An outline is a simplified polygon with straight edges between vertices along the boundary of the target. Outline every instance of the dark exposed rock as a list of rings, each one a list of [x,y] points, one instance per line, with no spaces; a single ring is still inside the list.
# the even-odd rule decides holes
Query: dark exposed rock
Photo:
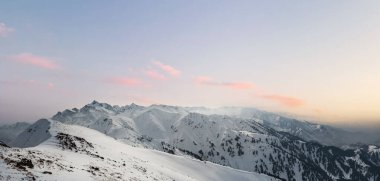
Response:
[[[44,174],[50,174],[51,176],[52,172],[48,171],[41,172]]]
[[[4,143],[5,142],[0,141],[0,146],[10,148],[9,146]]]
[[[62,149],[67,149],[76,152],[82,152],[87,154],[88,155],[104,160],[104,157],[100,156],[97,154],[92,152],[93,146],[93,144],[84,139],[80,137],[70,135],[63,133],[58,133],[56,136],[57,140],[59,141],[59,145],[60,145]]]
[[[26,158],[22,158],[19,160],[15,160],[7,158],[4,159],[4,160],[8,165],[12,165],[13,167],[22,171],[26,171],[27,168],[32,169],[34,168],[34,165],[31,160]]]
[[[63,149],[68,149],[74,151],[85,151],[87,147],[88,148],[93,148],[93,147],[92,143],[87,142],[85,139],[78,137],[62,133],[58,133],[56,137],[58,139],[59,143]]]

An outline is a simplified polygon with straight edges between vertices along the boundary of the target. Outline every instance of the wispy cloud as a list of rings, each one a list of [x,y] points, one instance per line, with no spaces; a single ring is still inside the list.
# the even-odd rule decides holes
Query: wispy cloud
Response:
[[[48,88],[51,89],[52,89],[56,86],[54,84],[50,82],[49,84],[48,82]]]
[[[35,55],[28,53],[22,53],[20,54],[19,54],[12,56],[9,57],[9,60],[24,64],[31,65],[41,68],[46,69],[52,70],[56,70],[61,68],[62,67],[49,58],[41,56]]]
[[[147,70],[145,70],[144,73],[145,75],[153,79],[158,80],[164,80],[166,79],[165,75],[164,75],[160,73],[155,70],[151,69]]]
[[[197,84],[201,84],[208,85],[215,84],[214,80],[210,77],[206,76],[198,76],[194,78],[194,80]]]
[[[198,84],[201,85],[216,86],[225,87],[233,89],[238,89],[242,90],[247,89],[252,89],[256,86],[253,83],[249,82],[242,81],[232,82],[221,82],[213,80],[211,77],[205,76],[197,76],[199,77],[195,77],[194,81]]]
[[[235,89],[251,89],[255,87],[255,85],[249,82],[222,82],[221,85],[227,87]]]
[[[159,68],[166,73],[174,77],[179,77],[181,73],[182,72],[177,69],[169,65],[162,63],[158,61],[153,61],[153,64]]]
[[[269,94],[267,95],[259,95],[259,97],[273,101],[274,101],[284,106],[293,108],[300,107],[304,105],[305,105],[305,101],[304,101],[301,99],[293,97],[285,96],[286,95],[273,94]]]
[[[4,23],[0,22],[0,37],[5,37],[10,33],[14,31],[14,29],[6,26]]]
[[[143,86],[145,85],[143,81],[142,80],[138,78],[126,77],[112,77],[105,80],[107,81],[105,82],[117,85],[132,87],[138,87]]]
[[[31,80],[17,80],[1,81],[0,79],[0,84],[3,84],[9,86],[25,86],[29,88],[33,88],[54,89],[56,85],[51,82],[46,83],[46,82],[29,79]]]

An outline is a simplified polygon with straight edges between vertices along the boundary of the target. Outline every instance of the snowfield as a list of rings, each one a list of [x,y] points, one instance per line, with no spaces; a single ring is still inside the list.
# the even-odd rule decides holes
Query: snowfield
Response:
[[[28,148],[8,148],[0,145],[0,180],[19,180],[23,179],[30,180],[135,180],[239,180],[261,180],[265,181],[270,180],[278,180],[267,175],[237,170],[208,162],[198,160],[187,157],[173,155],[158,151],[142,148],[133,147],[120,142],[97,131],[80,126],[63,124],[59,122],[47,119],[38,121],[38,130],[34,130],[29,136],[31,142],[37,143],[49,133],[50,137],[41,143],[34,147]],[[39,135],[44,132],[43,136]]]

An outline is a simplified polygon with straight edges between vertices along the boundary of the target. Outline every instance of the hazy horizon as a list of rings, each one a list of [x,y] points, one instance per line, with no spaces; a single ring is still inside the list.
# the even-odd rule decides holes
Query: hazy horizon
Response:
[[[161,104],[187,106],[219,107],[223,106],[252,107],[273,112],[279,112],[298,116],[314,122],[343,126],[347,124],[368,127],[380,124],[380,50],[380,20],[379,1],[322,1],[289,3],[282,1],[243,1],[239,2],[221,1],[183,1],[179,2],[161,1],[106,1],[61,1],[5,1],[0,3],[0,122],[5,123],[24,121],[35,121],[40,118],[53,116],[57,111],[82,106],[94,100],[115,105],[126,105],[133,102],[140,105]]]

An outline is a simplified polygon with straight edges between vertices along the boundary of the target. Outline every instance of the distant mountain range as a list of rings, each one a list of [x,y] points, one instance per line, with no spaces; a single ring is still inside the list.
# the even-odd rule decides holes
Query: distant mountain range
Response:
[[[5,143],[9,143],[13,140],[22,132],[31,125],[29,124],[31,123],[22,122],[18,122],[18,123],[7,125],[0,126],[0,141],[1,141]]]
[[[27,178],[27,173],[36,178],[55,178],[66,170],[61,171],[54,166],[48,167],[44,164],[38,164],[37,160],[29,159],[33,165],[37,164],[39,169],[25,167],[25,172],[17,168],[17,159],[13,162],[5,161],[15,159],[11,155],[15,153],[23,155],[31,149],[37,151],[39,156],[48,157],[57,152],[57,156],[67,160],[66,152],[89,155],[88,159],[77,164],[100,179],[108,178],[118,180],[123,180],[127,178],[118,168],[114,168],[103,161],[98,162],[99,157],[114,159],[120,161],[120,154],[128,158],[133,156],[139,159],[154,163],[158,161],[149,156],[141,158],[127,152],[117,152],[118,156],[110,156],[113,149],[117,150],[121,149],[145,152],[149,155],[159,153],[166,159],[175,160],[186,160],[182,170],[171,170],[180,175],[178,180],[230,180],[228,175],[233,175],[244,180],[249,172],[249,180],[355,180],[380,180],[380,148],[373,144],[352,144],[359,142],[363,143],[362,133],[356,133],[337,128],[292,119],[272,113],[250,108],[226,107],[215,109],[158,105],[145,107],[134,104],[123,106],[113,106],[95,101],[79,109],[72,109],[59,112],[50,119],[42,119],[31,125],[16,137],[4,139],[0,137],[4,144],[13,148],[2,147],[4,153],[1,157],[6,164],[0,164],[0,170],[0,174],[10,175],[12,168]],[[207,167],[214,168],[218,174],[227,167],[215,166],[209,166],[213,163],[244,171],[240,174],[234,170],[227,173],[227,177],[212,177],[206,179],[202,170],[195,171],[194,176],[186,175],[185,170],[205,161]],[[94,170],[82,164],[93,159],[101,165]],[[109,170],[118,170],[120,178],[109,175]],[[173,172],[167,173],[162,170],[157,171],[174,180]],[[154,180],[156,172],[152,171],[152,175],[141,180]],[[57,163],[70,167],[71,163],[62,161]],[[179,156],[175,157],[152,150],[156,150]],[[52,174],[41,174],[42,169],[46,169]],[[80,173],[79,169],[67,169]],[[144,166],[150,170],[154,170],[149,166]],[[2,174],[1,170],[8,170]]]

